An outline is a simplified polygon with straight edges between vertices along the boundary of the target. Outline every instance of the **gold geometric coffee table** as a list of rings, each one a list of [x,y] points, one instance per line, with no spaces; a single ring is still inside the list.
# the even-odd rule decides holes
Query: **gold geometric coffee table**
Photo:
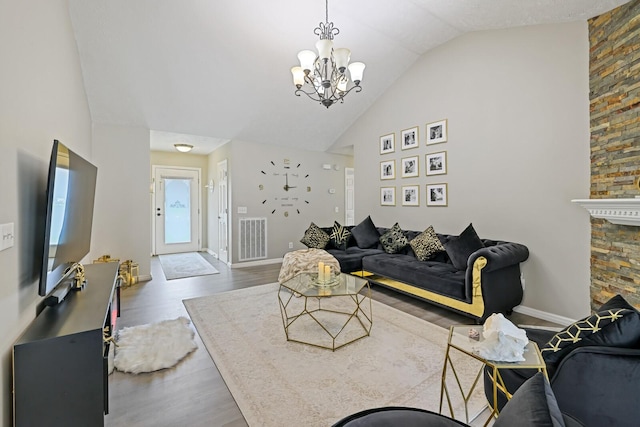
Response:
[[[369,335],[372,327],[371,289],[368,280],[342,273],[336,276],[333,284],[325,286],[317,284],[317,275],[312,273],[302,273],[280,284],[278,299],[285,333],[287,340],[328,349],[335,350]]]

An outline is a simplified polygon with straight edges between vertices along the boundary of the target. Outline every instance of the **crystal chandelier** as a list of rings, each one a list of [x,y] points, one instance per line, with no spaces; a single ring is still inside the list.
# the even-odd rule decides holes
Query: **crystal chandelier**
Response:
[[[318,27],[314,28],[314,34],[318,35],[320,39],[316,44],[317,54],[310,50],[304,50],[298,53],[298,58],[301,66],[295,66],[291,70],[296,88],[295,94],[299,97],[302,92],[313,100],[319,102],[327,108],[339,101],[344,103],[344,97],[353,90],[359,93],[362,89],[360,84],[365,66],[363,62],[356,62],[349,64],[351,50],[344,48],[333,48],[333,38],[340,32],[328,18],[328,0],[326,0],[326,16],[325,23],[320,22]],[[349,88],[349,79],[353,84]]]

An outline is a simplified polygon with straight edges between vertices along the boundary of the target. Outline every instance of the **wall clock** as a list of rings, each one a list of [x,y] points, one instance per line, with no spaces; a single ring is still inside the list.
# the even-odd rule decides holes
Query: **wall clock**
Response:
[[[300,163],[291,162],[288,158],[281,161],[270,161],[261,172],[264,182],[258,186],[259,190],[263,193],[262,204],[266,206],[270,209],[271,214],[281,214],[286,217],[292,214],[300,214],[304,208],[310,204],[308,196],[312,188],[308,185],[309,181],[309,174]]]

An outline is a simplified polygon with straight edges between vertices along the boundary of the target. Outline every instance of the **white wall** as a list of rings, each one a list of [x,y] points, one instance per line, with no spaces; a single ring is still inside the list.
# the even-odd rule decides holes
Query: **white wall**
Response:
[[[0,0],[0,116],[0,200],[0,223],[14,222],[15,226],[15,246],[0,253],[0,269],[2,276],[0,287],[0,425],[11,425],[11,351],[13,343],[34,318],[41,299],[37,294],[38,268],[36,261],[41,254],[46,177],[53,139],[59,139],[80,155],[91,160],[91,129],[90,116],[83,84],[77,50],[65,0],[34,0],[27,2]]]
[[[94,162],[98,168],[98,175],[90,257],[94,259],[105,254],[124,260],[130,259],[139,264],[139,273],[142,279],[148,279],[150,275],[151,231],[150,194],[150,132],[147,128],[98,124],[93,124]]]
[[[218,183],[217,163],[225,157],[229,160],[228,164],[231,199],[230,205],[232,230],[231,243],[231,263],[238,263],[238,225],[240,217],[266,217],[268,238],[267,259],[278,259],[290,250],[288,244],[292,241],[294,250],[306,248],[300,241],[311,220],[320,226],[331,226],[335,220],[344,225],[344,168],[352,166],[352,157],[348,156],[239,141],[232,141],[221,148],[222,152],[215,151],[210,157],[209,167],[211,177]],[[298,187],[287,192],[283,190],[285,183],[283,164],[284,159],[290,159],[291,170],[310,177],[291,178],[289,185]],[[281,197],[300,197],[300,202],[292,207],[282,207]],[[210,248],[217,253],[217,224],[214,233],[210,234]],[[214,193],[210,213],[212,217],[217,215],[217,195]],[[247,214],[238,214],[238,207],[247,207]],[[333,169],[327,170],[323,169],[323,164],[331,165]],[[273,172],[280,172],[279,176],[273,176]],[[330,194],[329,189],[334,189],[336,193]],[[311,191],[307,192],[306,187],[311,187]],[[284,211],[288,211],[288,216],[284,216]],[[263,184],[263,191],[258,187]],[[273,167],[271,160],[277,165]]]
[[[589,127],[588,36],[586,22],[470,33],[427,53],[380,98],[342,137],[334,146],[355,144],[356,192],[356,221],[370,213],[376,225],[391,226],[397,220],[404,229],[423,229],[432,223],[437,232],[459,234],[471,221],[481,237],[519,242],[527,245],[531,253],[529,260],[523,264],[526,287],[523,306],[568,318],[580,318],[589,312],[589,218],[586,212],[570,203],[571,198],[587,198],[589,193]],[[399,159],[411,155],[420,155],[420,178],[379,181],[379,162],[391,158]],[[396,185],[398,193],[402,185],[417,184],[421,186],[421,207],[380,207],[379,186]],[[426,183],[449,183],[449,207],[425,207]],[[448,118],[449,138],[447,143],[425,146],[425,123]],[[447,151],[448,171],[446,175],[425,177],[425,153]],[[420,148],[401,151],[398,143],[400,130],[420,125]],[[379,155],[379,136],[396,131],[397,148],[395,154]]]

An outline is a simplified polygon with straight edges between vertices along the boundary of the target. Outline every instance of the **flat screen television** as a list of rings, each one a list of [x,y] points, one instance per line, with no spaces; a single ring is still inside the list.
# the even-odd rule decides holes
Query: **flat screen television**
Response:
[[[90,247],[97,172],[97,168],[57,140],[54,140],[49,167],[46,194],[46,210],[43,260],[42,261],[38,294],[44,297],[50,296],[45,302],[50,305],[61,301],[70,288],[71,276],[74,272],[74,266],[78,263],[89,253]],[[56,297],[51,296],[55,293]]]

